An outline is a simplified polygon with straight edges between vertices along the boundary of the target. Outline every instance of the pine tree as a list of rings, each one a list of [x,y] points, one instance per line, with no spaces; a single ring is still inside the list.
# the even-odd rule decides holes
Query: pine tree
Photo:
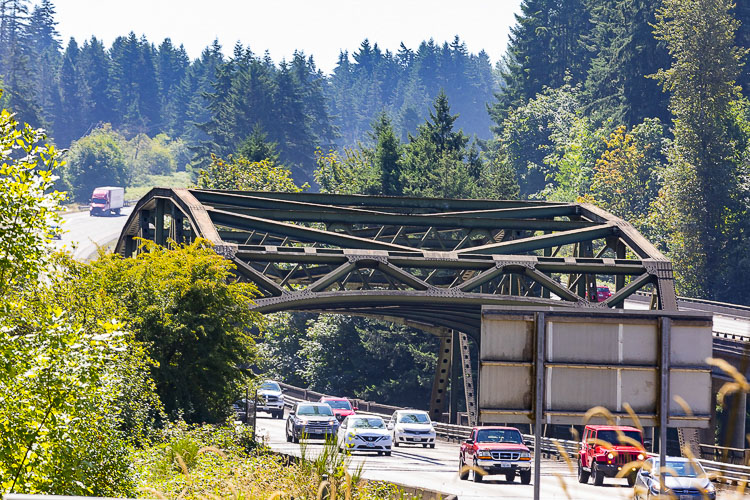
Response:
[[[18,120],[39,126],[42,122],[39,109],[34,97],[34,80],[30,67],[30,46],[28,38],[29,21],[28,8],[28,0],[0,0],[0,76],[5,84],[8,97],[9,106],[18,116]]]
[[[517,24],[512,28],[507,54],[503,60],[504,68],[501,75],[506,86],[497,94],[497,101],[492,107],[491,114],[499,129],[511,109],[521,105],[542,91],[543,87],[555,88],[561,86],[569,75],[570,83],[575,84],[584,81],[590,57],[580,42],[581,35],[589,30],[589,11],[585,5],[585,0],[523,0],[520,15],[516,15]]]
[[[81,76],[78,68],[80,53],[78,46],[74,38],[71,38],[65,51],[59,77],[60,87],[60,111],[55,127],[55,138],[62,147],[68,147],[71,143],[84,135],[93,124],[87,122],[89,103],[89,93],[84,80]]]
[[[59,34],[56,27],[55,14],[55,8],[50,0],[43,0],[40,4],[35,6],[30,18],[27,32],[31,58],[30,62],[35,100],[39,107],[44,124],[52,124],[59,112],[59,90],[57,84],[57,75],[61,63]]]
[[[279,165],[278,143],[269,141],[267,135],[263,130],[260,124],[256,124],[251,134],[241,145],[238,150],[238,155],[246,159],[251,162],[255,162],[268,161],[272,166]]]
[[[648,0],[590,0],[590,5],[593,28],[590,34],[584,37],[585,43],[593,57],[585,85],[585,98],[588,104],[587,108],[597,123],[612,120],[614,125],[621,124],[631,127],[649,117],[668,120],[667,96],[661,92],[656,82],[646,76],[669,64],[669,56],[664,45],[653,37],[651,25],[655,22],[655,14],[658,4]]]
[[[177,90],[186,76],[190,63],[187,53],[182,45],[178,48],[174,47],[170,39],[166,38],[158,48],[157,65],[157,77],[159,89],[160,116],[163,125],[162,129],[169,129],[173,134],[176,127],[178,108],[177,100],[183,97]]]
[[[102,125],[106,123],[116,123],[118,119],[115,113],[115,103],[110,88],[111,61],[102,42],[93,36],[90,40],[86,40],[81,47],[78,62],[79,74],[84,82],[89,94],[88,122],[95,126]]]
[[[400,143],[394,132],[391,122],[386,113],[381,113],[373,127],[374,130],[373,135],[376,141],[373,160],[375,170],[379,173],[381,189],[381,194],[392,196],[403,196],[403,188],[401,176],[401,160]]]

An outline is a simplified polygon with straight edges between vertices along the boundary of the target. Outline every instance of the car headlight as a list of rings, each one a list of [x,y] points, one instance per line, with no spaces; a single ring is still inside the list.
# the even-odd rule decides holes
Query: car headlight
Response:
[[[491,454],[489,450],[485,450],[481,449],[477,451],[477,457],[481,459],[490,459],[492,458]]]
[[[709,481],[708,485],[706,486],[705,491],[707,493],[715,493],[715,486]]]
[[[529,461],[531,457],[530,456],[530,452],[521,452],[520,457],[519,459],[522,461]]]
[[[607,458],[610,460],[612,460],[614,458],[614,454],[611,452],[607,454]]]
[[[637,458],[639,461],[643,461],[645,457],[643,453],[639,454]]]

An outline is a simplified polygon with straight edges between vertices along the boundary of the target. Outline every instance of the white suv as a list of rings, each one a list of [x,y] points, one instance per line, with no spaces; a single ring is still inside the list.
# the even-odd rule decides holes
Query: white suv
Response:
[[[393,446],[397,447],[402,444],[420,444],[425,447],[435,448],[436,433],[429,416],[427,412],[419,410],[412,410],[398,410],[394,412],[388,424],[388,429],[392,432]]]

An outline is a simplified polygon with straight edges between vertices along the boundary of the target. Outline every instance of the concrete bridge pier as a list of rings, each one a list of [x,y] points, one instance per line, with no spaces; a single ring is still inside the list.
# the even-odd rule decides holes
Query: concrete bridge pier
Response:
[[[728,447],[744,449],[748,448],[746,434],[747,393],[739,392],[731,395],[725,396],[724,407],[724,428],[723,445]]]

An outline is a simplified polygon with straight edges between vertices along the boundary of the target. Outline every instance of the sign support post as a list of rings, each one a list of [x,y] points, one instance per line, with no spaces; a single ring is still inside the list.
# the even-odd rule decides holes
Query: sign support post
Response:
[[[534,419],[534,500],[540,500],[541,455],[542,443],[542,430],[544,391],[545,331],[546,333],[545,315],[542,311],[536,314],[536,346],[535,369],[535,396]]]

